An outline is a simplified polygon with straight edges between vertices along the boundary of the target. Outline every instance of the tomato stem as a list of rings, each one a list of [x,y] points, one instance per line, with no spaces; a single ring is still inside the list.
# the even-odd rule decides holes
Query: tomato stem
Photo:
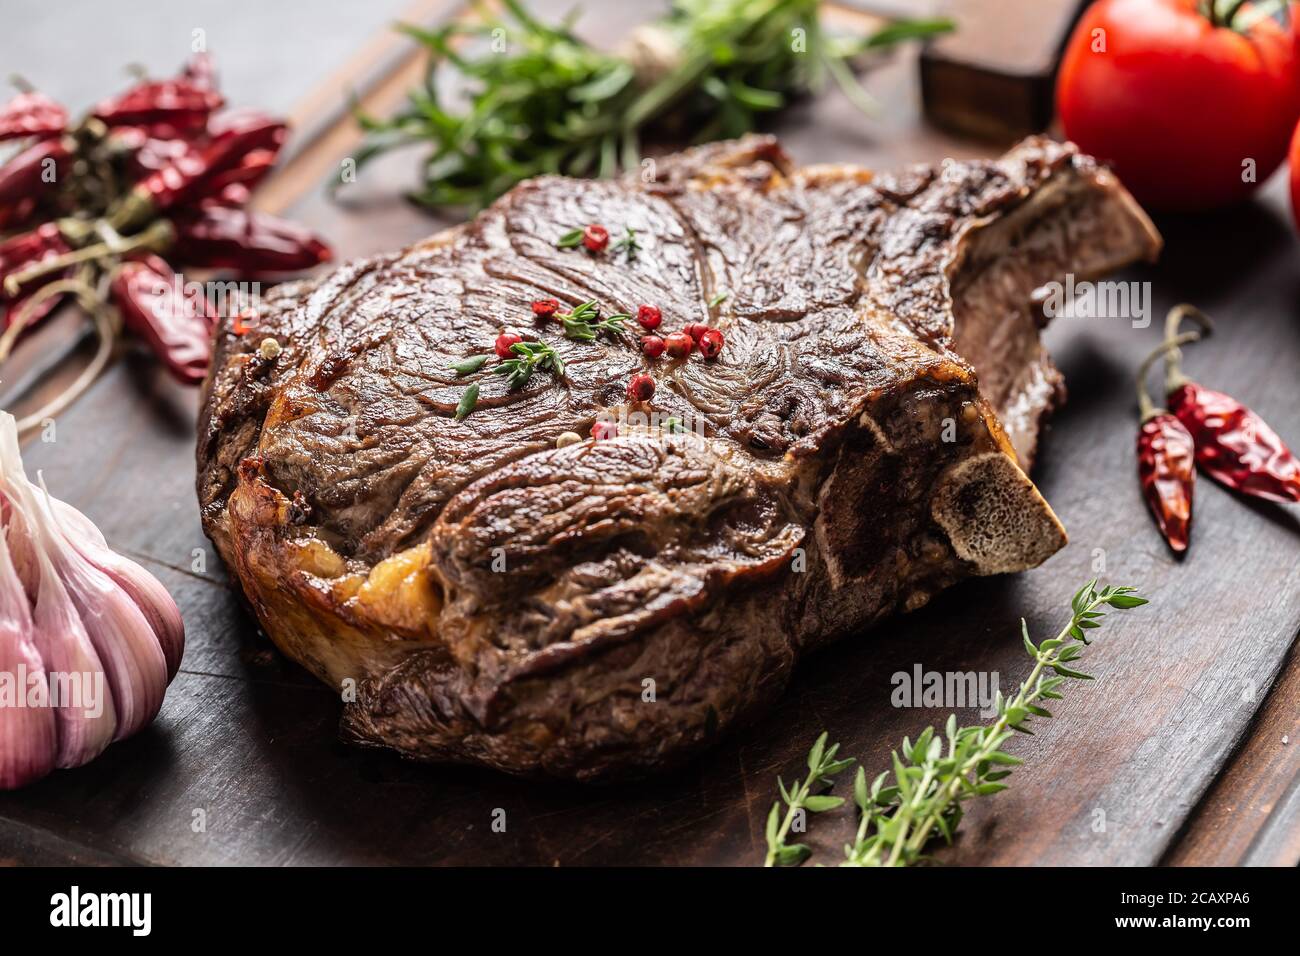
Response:
[[[1258,23],[1288,9],[1290,0],[1259,0],[1255,2],[1248,0],[1227,0],[1228,6],[1223,10],[1225,0],[1206,0],[1201,6],[1201,11],[1213,25],[1229,29],[1245,35]],[[1238,19],[1249,1],[1251,5],[1250,16],[1240,21]]]
[[[1224,26],[1230,29],[1235,29],[1234,22],[1237,16],[1245,5],[1248,0],[1234,0],[1224,13],[1221,14],[1220,25]]]

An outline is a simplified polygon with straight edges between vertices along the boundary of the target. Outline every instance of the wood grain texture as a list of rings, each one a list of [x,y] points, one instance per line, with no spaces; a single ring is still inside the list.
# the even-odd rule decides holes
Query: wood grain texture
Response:
[[[1153,599],[1150,607],[1114,616],[1086,660],[1093,684],[1073,687],[1038,735],[1013,744],[1025,761],[1010,790],[972,807],[956,845],[937,854],[945,862],[992,864],[1136,864],[1214,862],[1213,848],[1229,838],[1242,849],[1229,862],[1296,862],[1298,744],[1259,750],[1296,712],[1296,669],[1277,679],[1300,624],[1300,525],[1294,509],[1251,503],[1202,480],[1190,555],[1172,560],[1146,516],[1134,477],[1132,372],[1156,341],[1164,308],[1187,298],[1218,319],[1219,337],[1186,352],[1189,374],[1248,401],[1294,442],[1300,434],[1300,248],[1286,220],[1282,184],[1274,181],[1257,203],[1212,218],[1161,221],[1169,246],[1160,264],[1124,277],[1152,283],[1154,323],[1138,330],[1123,320],[1070,318],[1053,324],[1047,338],[1072,394],[1046,437],[1035,478],[1073,536],[1068,548],[1029,574],[969,581],[922,609],[814,655],[774,711],[676,775],[630,787],[592,788],[515,780],[475,769],[423,766],[344,747],[334,737],[341,704],[258,635],[199,528],[193,489],[194,394],[178,388],[142,353],[134,350],[59,421],[53,442],[33,441],[26,452],[29,470],[44,469],[51,489],[91,515],[118,548],[144,561],[176,595],[190,634],[185,661],[155,726],[78,771],[61,772],[20,793],[0,794],[0,860],[224,864],[757,864],[777,774],[799,774],[807,747],[823,728],[872,770],[886,768],[890,747],[945,717],[948,710],[892,707],[893,675],[914,669],[997,673],[1005,689],[1029,670],[1017,632],[1022,614],[1036,638],[1057,631],[1070,594],[1103,561],[1107,580],[1137,585]],[[800,162],[849,161],[880,167],[981,151],[919,125],[914,59],[903,56],[871,77],[870,88],[888,108],[878,121],[865,120],[834,92],[785,113],[777,130]],[[345,203],[330,203],[309,180],[293,212],[331,236],[343,257],[397,247],[444,224],[393,197],[412,176],[414,157],[395,156],[375,165]],[[853,825],[846,811],[819,816],[806,840],[833,863]],[[591,11],[582,23],[606,39],[641,11]],[[1221,792],[1258,792],[1259,802],[1226,824]],[[1253,727],[1258,729],[1207,799],[1201,800]],[[497,809],[506,811],[505,833],[490,827]]]
[[[1245,743],[1188,820],[1184,832],[1162,862],[1169,865],[1245,865],[1294,866],[1300,858],[1300,764],[1295,753],[1300,741],[1300,652],[1293,646],[1284,670],[1250,728]]]

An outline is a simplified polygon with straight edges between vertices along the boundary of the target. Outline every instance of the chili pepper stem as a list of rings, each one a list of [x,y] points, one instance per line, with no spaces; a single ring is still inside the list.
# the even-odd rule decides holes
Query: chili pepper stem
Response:
[[[44,301],[54,296],[71,293],[77,295],[85,303],[94,301],[94,290],[80,279],[66,279],[46,285],[20,306],[18,310],[11,315],[8,326],[0,337],[0,364],[10,356],[14,345],[28,325],[29,318]]]
[[[83,278],[61,280],[44,287],[21,308],[0,340],[0,362],[7,358],[28,317],[39,302],[48,297],[61,294],[73,294],[93,320],[98,339],[96,354],[73,383],[48,403],[17,422],[17,428],[20,434],[43,426],[48,419],[56,415],[78,398],[98,377],[110,361],[116,335],[109,312],[98,297],[96,289]]]
[[[1154,405],[1146,389],[1146,380],[1152,365],[1162,356],[1172,353],[1176,354],[1180,346],[1194,342],[1203,337],[1200,330],[1181,334],[1165,341],[1145,358],[1139,367],[1137,375],[1137,391],[1140,420],[1144,422],[1166,410]]]
[[[20,435],[41,427],[49,420],[64,410],[92,385],[107,366],[112,356],[114,337],[113,331],[107,317],[96,311],[92,315],[99,342],[95,356],[72,384],[57,397],[41,408],[16,423]]]
[[[85,247],[45,261],[9,276],[5,279],[4,290],[10,297],[18,295],[22,285],[47,275],[64,270],[70,266],[112,256],[120,256],[127,253],[144,249],[160,253],[174,238],[174,230],[168,221],[160,220],[138,235],[118,241],[108,241]]]
[[[126,230],[141,223],[156,212],[156,208],[148,196],[132,191],[125,196],[115,208],[110,210],[107,217],[109,225],[113,228],[119,230]]]
[[[1200,327],[1199,332],[1191,341],[1209,336],[1213,331],[1213,323],[1205,313],[1193,305],[1183,303],[1172,307],[1167,316],[1165,326],[1166,359],[1165,366],[1165,388],[1166,394],[1186,383],[1187,379],[1183,374],[1181,368],[1181,352],[1175,342],[1179,335],[1179,330],[1184,318],[1190,318]]]

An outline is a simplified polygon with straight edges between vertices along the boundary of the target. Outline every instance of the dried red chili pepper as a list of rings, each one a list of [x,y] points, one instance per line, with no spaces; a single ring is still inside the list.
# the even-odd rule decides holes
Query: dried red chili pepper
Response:
[[[246,200],[252,190],[272,169],[277,156],[277,149],[254,149],[246,154],[237,165],[212,177],[197,191],[196,200],[201,201],[208,198],[219,198],[233,187],[240,187]],[[228,206],[233,203],[222,202]]]
[[[66,109],[41,93],[30,90],[23,90],[0,109],[0,141],[29,137],[43,138],[61,134],[67,126],[68,116]]]
[[[125,327],[145,340],[172,374],[183,384],[198,384],[205,378],[211,355],[210,332],[215,319],[211,305],[203,294],[186,294],[177,275],[164,260],[153,254],[123,264],[113,278],[110,289],[112,297],[120,309]]]
[[[19,297],[16,291],[6,291],[8,278],[44,261],[69,253],[71,249],[58,225],[54,223],[46,223],[35,229],[12,237],[0,243],[0,299]],[[52,281],[55,276],[51,275],[48,281]]]
[[[260,213],[220,206],[204,207],[195,214],[178,217],[174,224],[177,231],[172,254],[177,261],[196,266],[233,269],[251,275],[302,270],[330,260],[332,252],[315,234],[301,225]]]
[[[32,220],[36,211],[37,203],[35,199],[30,196],[17,202],[0,208],[0,233],[10,232],[18,229]]]
[[[1162,534],[1173,551],[1181,553],[1188,547],[1195,479],[1194,443],[1189,432],[1175,416],[1165,410],[1142,422],[1137,441],[1138,474],[1146,501]]]
[[[1183,318],[1192,318],[1205,329],[1209,328],[1208,319],[1200,311],[1189,305],[1180,305],[1171,310],[1166,325],[1167,348],[1165,385],[1169,407],[1189,432],[1195,444],[1196,463],[1214,480],[1241,493],[1283,503],[1300,501],[1300,462],[1273,429],[1254,411],[1230,396],[1204,387],[1188,379],[1181,371],[1181,354],[1176,346],[1186,337],[1177,334]]]
[[[199,147],[194,139],[183,137],[164,137],[152,135],[150,130],[142,127],[119,127],[112,131],[109,138],[112,151],[125,157],[125,170],[133,180],[141,179],[161,169],[166,168],[186,156],[197,155]]]
[[[71,154],[67,138],[59,137],[38,142],[12,158],[0,168],[0,207],[19,203],[26,199],[39,200],[44,189],[60,184],[70,162]]]
[[[120,96],[104,101],[70,132],[39,141],[0,167],[0,234],[46,219],[63,218],[0,243],[0,365],[22,333],[68,296],[75,296],[95,321],[102,345],[88,369],[55,403],[70,402],[106,363],[116,334],[106,300],[115,301],[128,327],[148,341],[182,382],[200,381],[208,364],[210,303],[194,298],[159,254],[185,256],[192,265],[235,269],[251,275],[292,271],[327,261],[332,253],[314,234],[291,223],[244,211],[251,189],[268,173],[285,138],[285,124],[260,112],[245,110],[215,115],[222,103],[209,57],[199,53],[175,80],[140,83]],[[41,134],[38,120],[53,127],[55,116],[34,96],[0,108],[0,136]],[[240,333],[252,330],[237,317],[234,327]]]
[[[237,111],[213,122],[211,141],[200,149],[185,152],[168,165],[152,173],[135,186],[110,216],[110,221],[118,230],[127,229],[149,220],[162,211],[185,204],[207,194],[207,188],[215,177],[241,165],[252,151],[270,151],[272,162],[283,142],[286,130],[285,124],[257,111]],[[252,174],[259,174],[255,167]]]
[[[212,195],[205,196],[198,200],[201,207],[216,206],[235,208],[240,208],[245,206],[251,201],[252,193],[247,187],[240,183],[228,183],[218,192]]]
[[[224,98],[217,92],[184,78],[157,81],[143,81],[120,95],[101,101],[92,114],[110,126],[151,126],[157,124],[165,124],[181,131],[202,129],[206,125],[209,115],[224,104]]]
[[[1146,391],[1146,377],[1154,361],[1176,345],[1167,342],[1146,358],[1138,369],[1137,386],[1141,424],[1136,443],[1137,470],[1144,497],[1161,533],[1172,551],[1183,554],[1188,548],[1196,473],[1194,442],[1186,427],[1168,410],[1155,408]],[[1183,341],[1193,341],[1194,335],[1183,336]]]
[[[1186,381],[1169,393],[1167,400],[1171,410],[1187,428],[1195,442],[1197,464],[1217,481],[1244,494],[1284,503],[1300,501],[1300,462],[1273,429],[1252,410],[1226,394]]]

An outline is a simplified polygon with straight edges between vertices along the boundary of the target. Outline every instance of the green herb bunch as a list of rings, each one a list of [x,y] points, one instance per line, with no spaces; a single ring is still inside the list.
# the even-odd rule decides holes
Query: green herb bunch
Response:
[[[540,22],[517,0],[503,0],[506,15],[498,17],[476,0],[478,18],[430,30],[404,24],[399,28],[427,47],[430,57],[423,88],[412,92],[405,107],[389,120],[358,116],[369,137],[356,159],[358,167],[392,148],[427,142],[432,148],[423,162],[423,185],[412,198],[431,207],[464,206],[476,211],[524,179],[544,173],[607,177],[638,166],[642,134],[656,133],[671,141],[703,141],[736,136],[755,129],[762,115],[783,108],[794,97],[821,90],[830,76],[865,110],[871,105],[849,66],[861,53],[952,29],[949,20],[897,20],[870,37],[836,38],[825,36],[818,21],[818,0],[677,0],[666,18],[636,30],[619,54],[599,51],[574,35],[572,16],[556,26]],[[439,68],[449,64],[466,82],[467,109],[454,112],[441,93]],[[461,50],[465,39],[480,45]]]
[[[852,796],[860,818],[854,842],[846,846],[843,866],[908,866],[920,860],[928,843],[937,836],[950,843],[963,815],[962,804],[973,797],[991,795],[1007,788],[1005,780],[1022,761],[1002,749],[1016,732],[1031,733],[1027,726],[1033,719],[1053,716],[1040,702],[1063,698],[1058,690],[1068,679],[1087,680],[1091,677],[1068,666],[1081,656],[1090,631],[1101,626],[1103,607],[1126,610],[1148,603],[1129,587],[1098,587],[1095,579],[1082,587],[1071,600],[1071,619],[1058,635],[1035,646],[1022,619],[1022,640],[1035,665],[1013,698],[1007,699],[999,692],[995,700],[997,718],[990,724],[959,728],[955,714],[949,716],[941,737],[930,726],[914,742],[906,738],[892,756],[892,771],[883,772],[869,783],[864,768],[858,767]],[[832,777],[853,761],[834,759],[839,746],[826,747],[827,734],[821,734],[809,755],[810,774],[804,784],[789,792],[779,779],[778,787],[789,810],[783,822],[776,803],[768,820],[766,865],[797,865],[809,856],[807,846],[785,844],[790,817],[798,807],[816,813],[843,805],[843,798],[811,794],[818,785],[829,786]]]

